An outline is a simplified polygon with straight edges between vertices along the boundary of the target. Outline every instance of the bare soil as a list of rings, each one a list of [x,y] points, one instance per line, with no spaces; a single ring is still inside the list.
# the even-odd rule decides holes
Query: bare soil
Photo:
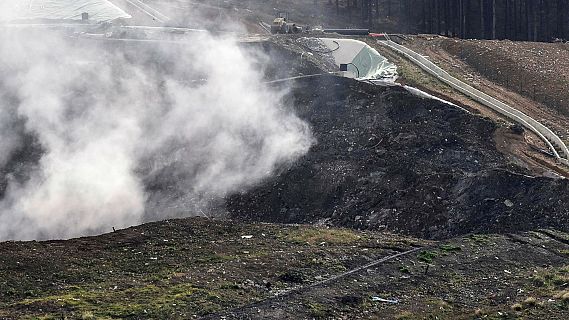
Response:
[[[538,150],[543,147],[530,135],[428,77],[405,63],[405,81],[460,105],[470,112],[433,100],[414,97],[400,87],[383,88],[333,76],[295,81],[286,103],[311,124],[318,141],[309,154],[252,189],[227,198],[226,208],[233,220],[220,221],[195,218],[151,223],[95,237],[59,241],[0,243],[0,319],[187,319],[191,318],[230,319],[566,319],[569,312],[569,234],[569,182],[552,173],[551,159]],[[469,58],[457,59],[453,40],[418,38],[407,41],[415,49],[424,51],[453,74],[543,120],[562,134],[567,127],[563,104],[539,105],[539,95],[517,94],[514,87],[496,85],[485,72],[477,69],[474,56],[483,56],[475,45]],[[547,96],[562,97],[563,81],[553,81],[558,73],[535,64],[526,69],[499,69],[504,74],[536,84],[545,83],[553,88]],[[42,150],[32,139],[2,172],[0,190],[5,189],[5,175],[26,171],[22,164],[37,162]],[[229,21],[250,9],[230,0],[223,14],[212,3],[203,1],[203,10]],[[256,30],[257,19],[271,19],[277,2],[243,1],[264,8],[249,15],[247,29]],[[315,65],[284,65],[268,70],[268,78],[277,78],[290,72],[308,73],[317,71]],[[510,44],[506,55],[498,45],[488,47],[490,62],[508,58],[518,47]],[[151,1],[161,9],[170,6],[169,12],[189,9],[183,1]],[[310,11],[294,6],[293,17],[315,21]],[[296,60],[285,51],[275,50],[283,61]],[[384,258],[390,260],[359,270],[363,265]],[[260,222],[310,223],[314,226],[264,223]],[[563,58],[565,54],[547,51],[545,55]],[[521,47],[519,59],[532,56]],[[435,241],[418,239],[410,236],[447,240]],[[330,12],[321,19],[334,21]],[[552,64],[564,69],[565,61]],[[414,249],[419,250],[400,256],[393,256]]]
[[[235,221],[220,221],[192,218],[147,224],[99,236],[62,241],[0,243],[0,319],[357,319],[565,319],[569,311],[568,287],[569,277],[569,235],[551,230],[510,235],[473,235],[441,242],[431,242],[384,233],[290,225],[246,224]],[[385,258],[389,259],[364,269],[359,267]],[[393,258],[389,257],[414,249],[418,250]]]
[[[477,88],[500,99],[549,126],[563,139],[569,139],[569,44],[561,43],[539,43],[506,41],[464,40],[450,39],[442,37],[419,36],[406,38],[405,44],[422,53],[427,55],[435,62],[453,74]]]
[[[311,124],[318,142],[307,155],[287,170],[253,189],[229,198],[227,208],[233,217],[253,221],[315,223],[337,225],[363,229],[386,230],[428,238],[445,238],[467,233],[512,232],[549,226],[565,230],[569,225],[566,206],[569,184],[567,180],[536,176],[504,154],[497,146],[495,137],[513,135],[509,125],[503,127],[487,119],[434,100],[417,98],[398,87],[384,88],[335,77],[298,80],[289,98],[296,108],[299,115]]]

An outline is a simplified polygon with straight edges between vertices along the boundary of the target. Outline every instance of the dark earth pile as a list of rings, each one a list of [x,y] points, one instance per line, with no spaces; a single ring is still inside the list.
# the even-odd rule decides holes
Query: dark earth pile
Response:
[[[284,105],[293,106],[298,114],[310,123],[318,142],[306,156],[255,188],[227,198],[226,208],[235,220],[320,223],[361,229],[388,230],[431,238],[443,238],[470,232],[510,232],[530,229],[535,231],[503,235],[471,235],[438,242],[416,239],[390,233],[298,225],[264,224],[194,218],[151,223],[95,237],[58,241],[0,243],[0,319],[188,319],[206,317],[213,319],[465,319],[476,318],[503,319],[566,319],[569,302],[568,234],[540,227],[568,228],[567,208],[569,184],[566,180],[533,176],[508,160],[496,147],[495,134],[499,124],[437,101],[414,97],[400,87],[385,88],[331,76],[296,81]],[[9,179],[25,180],[28,172],[38,161],[42,152],[38,142],[16,124],[15,130],[22,131],[23,146],[0,173],[0,198]],[[265,69],[268,80],[294,74],[290,71],[317,72],[312,66],[281,63]],[[158,192],[177,182],[167,169],[146,183],[149,192]],[[268,50],[274,59],[294,60],[286,51]],[[169,72],[156,62],[148,64],[160,72]]]
[[[443,238],[473,232],[508,232],[546,227],[568,230],[569,182],[531,175],[511,162],[497,150],[494,135],[497,125],[493,122],[437,101],[418,98],[399,87],[384,88],[342,78],[329,76],[297,80],[284,105],[294,106],[297,113],[311,124],[318,142],[306,156],[256,188],[228,198],[226,207],[231,217],[245,220],[296,223],[321,223],[354,228],[395,231],[427,238]],[[260,65],[269,80],[300,74],[318,73],[318,66],[302,60],[294,53],[270,42],[243,45],[253,50],[260,49],[267,53],[266,66]],[[22,133],[23,146],[0,172],[0,198],[4,195],[8,180],[24,181],[42,153],[41,148],[35,138]],[[151,204],[155,198],[184,199],[192,177],[181,177],[167,169],[144,179]],[[190,72],[175,75],[171,59],[156,60],[159,49],[146,48],[143,56],[139,46],[118,45],[109,50],[123,50],[127,59],[135,59],[156,72],[156,77],[166,74],[181,78],[189,77]],[[162,207],[149,207],[148,218],[180,215],[166,212]]]
[[[569,183],[565,180],[531,176],[523,169],[509,162],[496,148],[493,136],[498,125],[490,121],[437,101],[418,98],[397,87],[384,88],[335,77],[299,80],[288,98],[300,116],[311,123],[318,142],[307,155],[292,167],[254,189],[228,199],[227,208],[234,218],[241,219],[293,223],[313,223],[317,222],[363,229],[385,229],[430,238],[441,238],[473,232],[509,232],[543,227],[568,228]]]

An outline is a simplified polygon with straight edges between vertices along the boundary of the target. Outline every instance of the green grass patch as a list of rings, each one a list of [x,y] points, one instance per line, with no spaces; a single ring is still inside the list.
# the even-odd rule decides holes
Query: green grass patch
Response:
[[[361,239],[361,236],[355,233],[354,231],[345,229],[319,229],[309,228],[307,229],[294,230],[286,235],[286,239],[289,241],[302,244],[307,243],[312,245],[321,243],[338,244],[351,244]]]
[[[539,269],[534,274],[532,278],[532,282],[534,286],[541,289],[542,293],[549,295],[559,290],[569,282],[569,265],[558,268]]]
[[[437,257],[438,255],[436,252],[432,251],[421,251],[418,255],[418,260],[427,263],[432,263],[433,259]]]
[[[199,258],[195,260],[196,263],[207,264],[212,264],[221,263],[233,260],[237,257],[231,255],[211,254],[213,255],[204,256]]]
[[[97,319],[102,318],[167,318],[172,314],[184,312],[201,315],[222,310],[226,305],[239,304],[251,298],[252,293],[236,285],[230,285],[223,283],[210,290],[197,287],[188,283],[174,285],[170,284],[158,285],[149,284],[125,289],[114,289],[110,288],[98,289],[86,289],[73,286],[68,288],[65,293],[36,298],[25,299],[13,305],[14,308],[25,306],[34,309],[56,309],[61,308],[72,313],[72,318],[84,318],[80,315],[88,314]]]
[[[403,311],[395,315],[395,319],[398,320],[410,320],[417,319],[417,316],[412,313],[408,311]]]
[[[488,235],[474,234],[473,234],[468,237],[468,238],[470,241],[480,246],[487,246],[491,244],[490,238]]]
[[[404,266],[400,266],[399,269],[399,271],[406,274],[410,274],[411,272],[409,268],[410,267]]]
[[[327,318],[330,316],[330,311],[323,305],[319,303],[313,302],[307,302],[309,303],[305,303],[305,305],[308,309],[311,315],[316,318],[318,319],[322,319]]]
[[[451,244],[444,244],[439,247],[440,249],[441,250],[445,252],[452,252],[461,251],[462,249],[460,246]]]
[[[450,92],[454,91],[450,87],[411,63],[404,59],[401,63],[398,64],[398,73],[405,81],[409,85],[422,87],[435,89],[439,89],[444,92]]]

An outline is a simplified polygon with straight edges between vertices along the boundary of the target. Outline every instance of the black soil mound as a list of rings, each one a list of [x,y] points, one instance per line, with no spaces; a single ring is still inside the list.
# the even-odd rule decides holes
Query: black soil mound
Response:
[[[525,170],[509,162],[496,148],[493,136],[497,124],[438,101],[414,97],[400,87],[384,88],[335,77],[299,80],[289,96],[290,105],[294,105],[299,115],[311,123],[318,142],[306,156],[289,169],[254,189],[228,198],[227,207],[232,217],[240,219],[292,223],[324,223],[361,229],[384,229],[431,238],[441,238],[473,232],[508,232],[546,227],[568,229],[569,183],[565,180],[529,176]]]

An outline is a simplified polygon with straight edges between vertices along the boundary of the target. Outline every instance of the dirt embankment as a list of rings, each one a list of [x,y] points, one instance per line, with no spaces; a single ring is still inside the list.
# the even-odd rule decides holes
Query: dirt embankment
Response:
[[[507,236],[493,235],[475,235],[443,242],[431,242],[384,233],[285,225],[246,224],[235,221],[214,221],[193,218],[152,223],[99,236],[62,241],[0,243],[0,319],[318,319],[515,319],[565,319],[569,308],[568,273],[569,235],[548,230]]]
[[[457,41],[447,40],[442,43],[442,48],[465,61],[489,79],[497,83],[547,106],[567,116],[569,115],[569,44],[561,43],[541,43],[502,41]]]
[[[569,45],[562,43],[539,43],[506,41],[462,40],[452,39],[436,36],[406,37],[405,44],[417,51],[427,55],[436,63],[455,76],[481,90],[513,106],[548,126],[562,138],[569,141]]]
[[[308,154],[291,168],[281,173],[253,190],[230,198],[227,207],[233,217],[255,221],[323,223],[366,229],[385,229],[430,238],[442,238],[472,232],[510,232],[548,226],[564,229],[569,228],[567,210],[569,184],[568,180],[529,176],[528,172],[509,161],[497,149],[493,136],[498,127],[495,123],[434,100],[419,99],[399,88],[382,88],[341,78],[328,77],[299,81],[289,97],[301,116],[311,123],[318,142]]]

